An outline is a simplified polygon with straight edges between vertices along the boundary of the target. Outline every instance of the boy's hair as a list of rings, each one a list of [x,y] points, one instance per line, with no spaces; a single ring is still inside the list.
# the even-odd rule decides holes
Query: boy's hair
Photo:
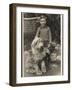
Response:
[[[47,17],[45,15],[41,15],[40,17],[40,21],[41,19],[45,19],[46,21]]]

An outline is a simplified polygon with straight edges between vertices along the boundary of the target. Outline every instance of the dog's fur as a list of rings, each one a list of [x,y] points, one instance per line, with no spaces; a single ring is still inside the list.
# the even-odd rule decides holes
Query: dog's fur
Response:
[[[49,53],[49,50],[48,49],[43,47],[43,43],[41,38],[37,37],[36,36],[32,43],[31,48],[32,46],[32,52],[34,56],[34,58],[36,65],[35,64],[36,73],[37,75],[41,75],[43,71],[44,74],[46,71],[46,66],[45,62],[46,58],[47,58],[46,53]]]

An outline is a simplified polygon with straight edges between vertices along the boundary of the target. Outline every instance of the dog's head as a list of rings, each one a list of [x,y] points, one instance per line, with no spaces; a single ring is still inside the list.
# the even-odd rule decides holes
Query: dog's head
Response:
[[[42,51],[44,46],[43,43],[42,39],[38,37],[34,37],[36,38],[33,40],[31,47],[32,45],[32,49],[33,48],[36,50]]]

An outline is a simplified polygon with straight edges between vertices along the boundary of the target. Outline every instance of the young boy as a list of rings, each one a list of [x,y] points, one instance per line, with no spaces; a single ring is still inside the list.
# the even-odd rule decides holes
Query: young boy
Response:
[[[40,37],[41,38],[43,42],[43,46],[46,48],[49,48],[52,41],[51,31],[49,26],[47,26],[46,21],[47,18],[43,15],[40,17],[40,26],[37,31],[36,36],[36,37]],[[46,69],[47,72],[48,68],[50,60],[50,51],[46,54],[46,58],[44,58]],[[49,60],[46,59],[47,57],[48,59]]]
[[[40,37],[43,41],[44,47],[48,47],[50,44],[52,40],[51,32],[50,27],[46,25],[46,18],[43,14],[40,18],[40,26],[37,31],[36,36],[36,37]]]

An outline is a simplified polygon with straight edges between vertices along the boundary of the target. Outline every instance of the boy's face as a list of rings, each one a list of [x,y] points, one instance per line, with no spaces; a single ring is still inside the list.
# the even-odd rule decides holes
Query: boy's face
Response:
[[[43,28],[46,24],[46,19],[42,18],[44,19],[40,19],[40,23]]]

